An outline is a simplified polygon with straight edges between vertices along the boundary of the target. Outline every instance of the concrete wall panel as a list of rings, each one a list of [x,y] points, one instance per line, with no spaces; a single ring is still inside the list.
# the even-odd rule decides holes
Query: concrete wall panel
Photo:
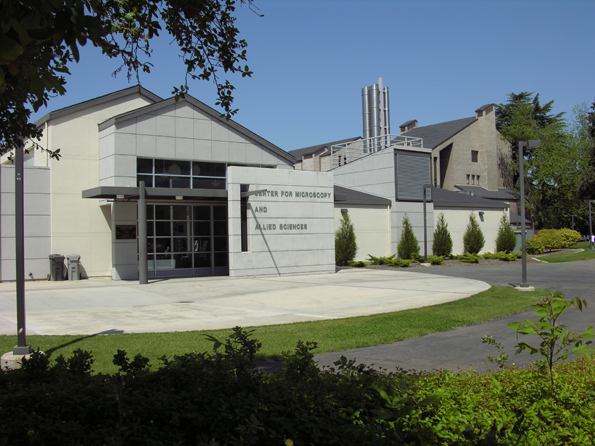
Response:
[[[230,240],[230,276],[238,277],[258,275],[277,275],[302,273],[329,272],[334,271],[334,230],[332,173],[306,172],[290,170],[275,170],[238,167],[230,167],[228,172],[229,228]],[[240,252],[240,247],[238,229],[240,200],[240,188],[241,184],[248,184],[250,190],[264,190],[268,191],[249,197],[250,210],[248,214],[248,252]],[[265,207],[267,212],[253,212]],[[312,214],[312,218],[304,217]]]

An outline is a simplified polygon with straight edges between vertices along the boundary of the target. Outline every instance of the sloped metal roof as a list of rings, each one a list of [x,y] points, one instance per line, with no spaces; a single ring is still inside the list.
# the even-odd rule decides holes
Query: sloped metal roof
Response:
[[[510,206],[502,201],[490,200],[462,192],[456,192],[439,188],[432,188],[432,199],[436,208],[444,207],[467,208],[478,209],[485,208],[502,209],[507,208]]]
[[[409,136],[421,138],[423,139],[424,147],[431,148],[433,149],[452,137],[475,122],[477,118],[473,117],[470,117],[427,126],[419,127],[415,128],[403,133],[402,136]]]
[[[496,191],[491,191],[486,189],[479,186],[461,186],[457,185],[456,187],[461,190],[465,192],[470,192],[474,195],[478,197],[495,200],[517,201],[518,198],[516,196],[513,189],[500,188]]]
[[[48,113],[34,123],[39,126],[52,119],[54,119],[89,108],[111,101],[137,93],[141,96],[155,103],[162,101],[162,98],[139,85],[130,87],[101,96],[66,107]]]
[[[292,150],[288,152],[292,155],[297,159],[300,160],[303,156],[312,154],[326,147],[330,150],[326,153],[321,156],[329,156],[331,146],[338,144],[343,144],[362,139],[360,136],[357,136],[337,141],[329,142],[308,147],[299,149]]]
[[[390,199],[362,192],[336,185],[334,185],[334,191],[335,203],[348,204],[371,205],[380,205],[389,206],[393,203]]]

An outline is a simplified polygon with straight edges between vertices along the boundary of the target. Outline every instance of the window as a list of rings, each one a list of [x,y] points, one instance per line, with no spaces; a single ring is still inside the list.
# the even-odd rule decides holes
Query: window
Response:
[[[478,161],[478,151],[472,150],[471,153],[471,160],[473,163],[477,163]]]
[[[476,184],[479,185],[480,183],[480,177],[478,174],[476,177]]]
[[[466,184],[470,184],[470,175],[466,175]]]
[[[471,184],[474,185],[475,183],[475,175],[472,175],[471,178]]]
[[[137,158],[137,182],[145,181],[145,187],[168,188],[216,189],[225,189],[227,168],[233,164],[209,162],[151,159]],[[263,168],[269,166],[255,165],[249,167],[259,167]]]

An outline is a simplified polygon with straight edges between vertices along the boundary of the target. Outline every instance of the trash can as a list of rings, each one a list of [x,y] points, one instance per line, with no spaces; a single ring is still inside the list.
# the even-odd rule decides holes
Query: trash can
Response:
[[[80,255],[69,255],[67,256],[68,262],[68,280],[79,280],[79,273]]]
[[[50,270],[50,281],[62,281],[64,274],[63,268],[64,270],[64,261],[65,257],[61,255],[57,254],[49,254]]]

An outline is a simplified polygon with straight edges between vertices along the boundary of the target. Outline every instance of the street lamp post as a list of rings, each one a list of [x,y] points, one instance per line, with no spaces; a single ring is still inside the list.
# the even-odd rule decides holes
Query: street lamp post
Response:
[[[426,209],[426,190],[430,190],[431,192],[432,185],[430,184],[424,184],[423,187],[423,208],[424,230],[424,263],[427,263],[427,219],[426,214],[427,216]],[[431,197],[430,195],[430,199],[431,201]]]
[[[519,168],[520,182],[521,216],[521,232],[522,254],[522,278],[520,286],[521,289],[526,289],[530,287],[527,282],[526,259],[526,240],[525,209],[524,175],[524,148],[529,147],[533,148],[541,146],[541,140],[529,140],[527,141],[519,141],[518,146]]]
[[[595,202],[595,200],[589,200],[589,224],[590,228],[589,243],[589,247],[590,245],[591,249],[595,249],[593,242],[593,235],[592,220],[591,203]]]

